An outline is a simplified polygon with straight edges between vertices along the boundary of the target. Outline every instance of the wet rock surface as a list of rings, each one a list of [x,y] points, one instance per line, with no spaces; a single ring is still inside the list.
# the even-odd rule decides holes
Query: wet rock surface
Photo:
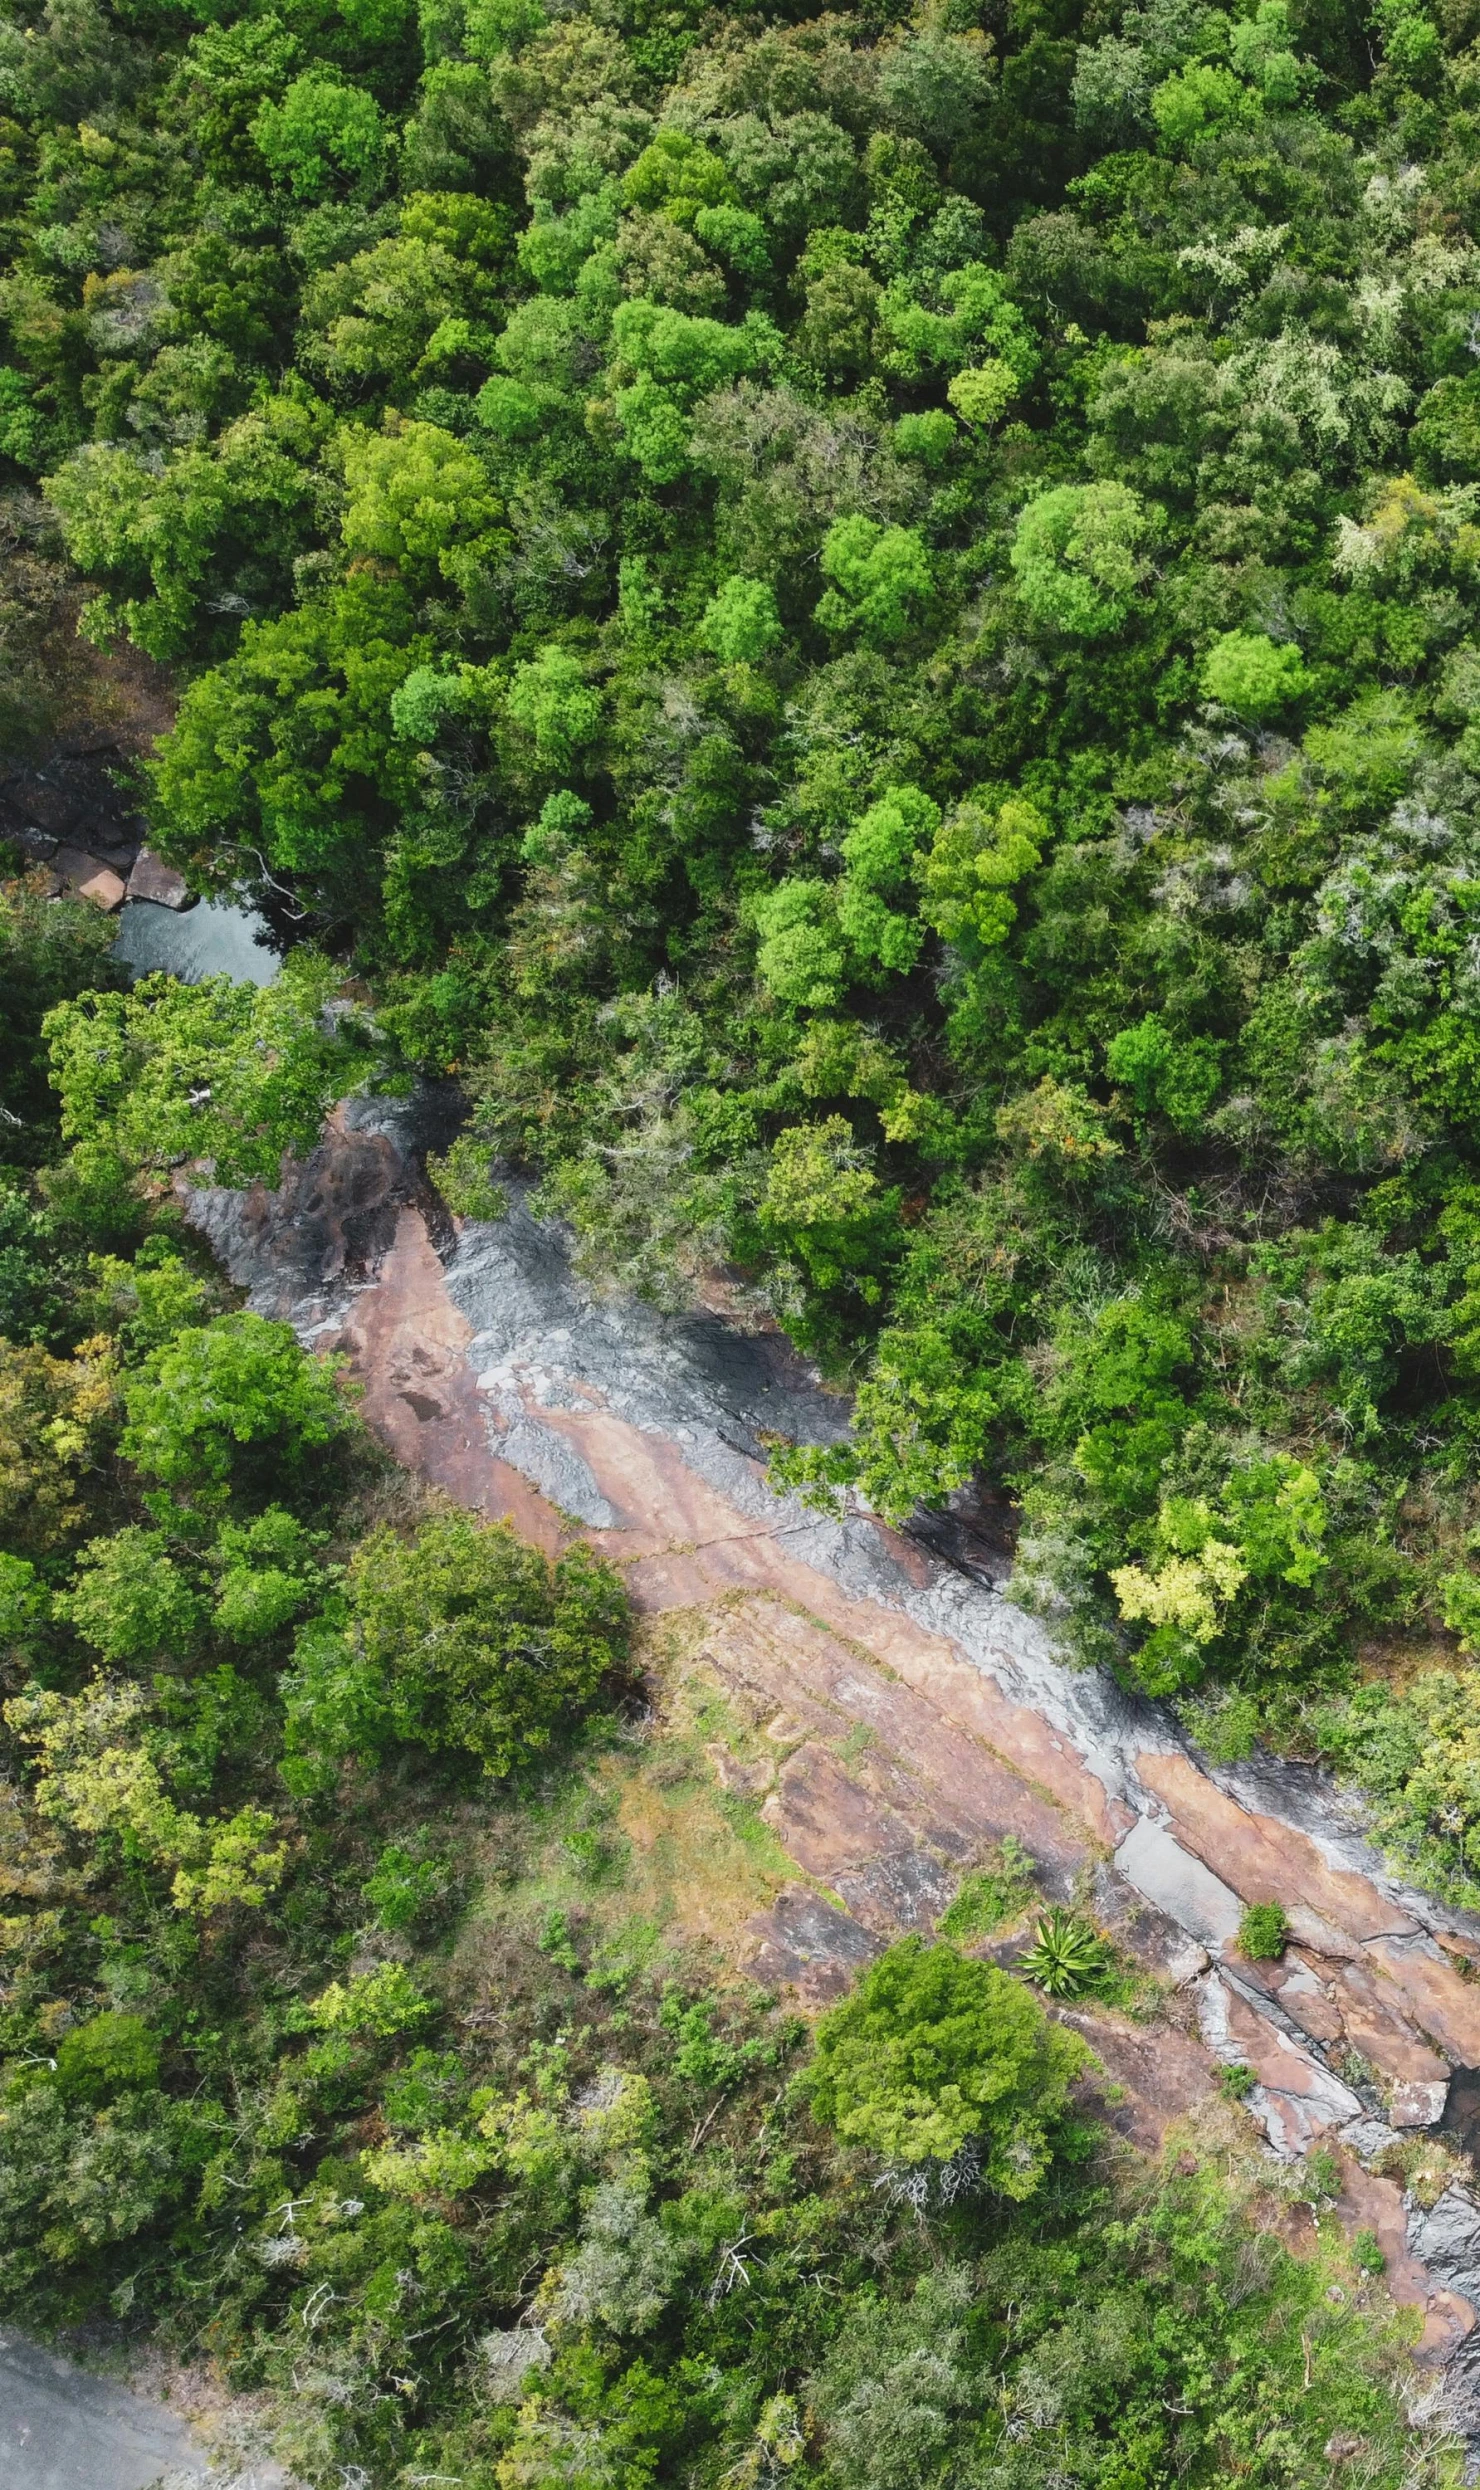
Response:
[[[0,767],[0,839],[18,848],[30,863],[46,867],[74,887],[91,872],[109,870],[120,882],[119,896],[142,846],[145,828],[125,785],[122,766],[129,756],[131,738],[103,727],[82,729],[57,741],[42,759]]]
[[[1266,1758],[1237,1770],[1209,1771],[1167,1717],[1099,1676],[1066,1668],[1045,1629],[999,1594],[1006,1558],[974,1516],[903,1536],[860,1512],[836,1520],[772,1492],[763,1476],[767,1437],[826,1443],[845,1432],[847,1411],[779,1338],[594,1296],[574,1278],[559,1230],[534,1218],[520,1185],[498,1224],[451,1222],[425,1183],[421,1149],[443,1146],[459,1115],[454,1093],[345,1104],[310,1160],[275,1192],[194,1191],[188,1206],[253,1305],[349,1357],[363,1385],[365,1414],[402,1460],[475,1510],[509,1516],[552,1548],[580,1528],[620,1564],[641,1607],[703,1615],[701,1661],[755,1732],[743,1783],[800,1873],[746,1932],[753,1975],[820,2004],[900,1931],[930,1926],[965,1869],[1010,1832],[1032,1855],[1051,1898],[1088,1878],[1124,1945],[1186,2002],[1151,2031],[1087,2006],[1115,2125],[1146,2146],[1212,2088],[1220,2062],[1254,2072],[1249,2102],[1279,2156],[1332,2146],[1347,2171],[1352,2220],[1404,2245],[1388,2279],[1425,2312],[1424,2356],[1442,2362],[1469,2340],[1480,2292],[1480,2213],[1458,2189],[1437,2228],[1426,2214],[1410,2239],[1402,2186],[1369,2165],[1445,2115],[1452,2070],[1480,2066],[1480,1983],[1470,1978],[1480,1923],[1399,1887],[1364,1840],[1358,1815],[1320,1775]],[[1232,1950],[1243,1906],[1274,1899],[1287,1909],[1296,1941],[1277,1965],[1247,1965]]]
[[[191,894],[183,876],[145,846],[137,854],[127,880],[127,896],[130,900],[147,902],[179,911],[188,906]]]

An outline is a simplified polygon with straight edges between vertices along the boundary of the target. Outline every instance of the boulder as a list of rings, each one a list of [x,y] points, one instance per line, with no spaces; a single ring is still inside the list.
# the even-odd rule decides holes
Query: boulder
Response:
[[[100,865],[96,871],[76,885],[78,895],[87,899],[105,912],[114,912],[123,904],[126,894],[125,884],[111,868]]]
[[[182,910],[191,904],[192,896],[182,875],[145,847],[140,850],[128,879],[127,896],[132,901],[146,901],[175,910]]]
[[[73,846],[63,845],[57,849],[51,863],[63,887],[73,894],[85,897],[108,913],[121,906],[126,895],[125,883],[103,860],[90,852]]]
[[[1411,2253],[1431,2274],[1475,2304],[1480,2301],[1480,2207],[1458,2186],[1447,2189],[1431,2209],[1412,2208],[1408,2224],[1408,2243]]]

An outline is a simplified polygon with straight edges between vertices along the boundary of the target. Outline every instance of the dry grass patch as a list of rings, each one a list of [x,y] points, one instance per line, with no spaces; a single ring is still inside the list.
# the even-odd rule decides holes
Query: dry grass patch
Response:
[[[723,1766],[755,1740],[726,1703],[714,1677],[695,1657],[710,1621],[710,1612],[695,1609],[645,1627],[639,1652],[650,1707],[640,1719],[598,1725],[587,1747],[548,1775],[541,1789],[495,1807],[475,1847],[474,1875],[482,1890],[463,1923],[453,1969],[459,1984],[481,1985],[514,1938],[531,1942],[549,1959],[618,1994],[627,1980],[697,1948],[707,1957],[710,1978],[737,1971],[745,1927],[797,1873],[744,1789]]]

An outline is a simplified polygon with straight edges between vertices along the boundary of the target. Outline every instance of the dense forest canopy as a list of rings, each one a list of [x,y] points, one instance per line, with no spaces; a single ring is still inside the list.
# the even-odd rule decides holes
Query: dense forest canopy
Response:
[[[1473,155],[1480,63],[1464,8],[1089,9],[1061,0],[945,0],[840,11],[495,0],[229,10],[58,0],[4,30],[5,335],[0,444],[40,489],[92,591],[81,627],[170,661],[181,707],[147,775],[153,840],[200,884],[268,896],[373,979],[383,1025],[409,1064],[466,1076],[489,1147],[537,1164],[593,1269],[671,1298],[721,1260],[859,1395],[855,1445],[779,1465],[818,1494],[853,1486],[893,1518],[983,1478],[1022,1504],[1021,1584],[1081,1648],[1185,1703],[1218,1753],[1266,1733],[1321,1744],[1386,1783],[1393,1838],[1465,1884],[1480,1864],[1402,1795],[1419,1750],[1464,1780],[1472,1709],[1451,1673],[1406,1706],[1343,1700],[1358,1655],[1396,1637],[1440,1656],[1480,1618],[1470,1551],[1480,1275],[1475,939],[1480,657],[1470,635],[1480,521],[1480,269]]]
[[[692,1961],[595,1953],[530,1865],[550,1841],[597,1886],[614,1857],[591,1794],[631,1731],[622,1586],[579,1546],[558,1562],[415,1496],[372,1449],[334,1373],[232,1300],[179,1223],[167,1179],[182,1159],[265,1180],[350,1086],[456,1073],[475,1108],[437,1177],[453,1209],[496,1216],[495,1160],[535,1166],[590,1275],[676,1304],[713,1267],[857,1397],[847,1446],[777,1450],[779,1481],[898,1519],[976,1487],[1020,1509],[1017,1589],[1074,1652],[1171,1701],[1215,1757],[1270,1738],[1355,1774],[1408,1873],[1480,1902],[1480,1135],[1480,16],[1469,2],[872,0],[832,11],[694,0],[7,0],[0,21],[0,717],[18,738],[45,691],[23,614],[72,565],[87,639],[164,665],[179,708],[141,777],[152,845],[196,886],[263,902],[298,943],[273,989],[122,983],[102,919],[18,875],[0,908],[0,1622],[5,1702],[0,2288],[10,2309],[158,2322],[273,2396],[303,2478],[320,2483],[992,2485],[1327,2481],[1345,2429],[1374,2483],[1428,2478],[1359,2288],[1249,2232],[1226,2174],[1109,2179],[1070,2101],[1073,2053],[1025,1988],[942,1945],[891,1954],[807,2052],[775,2004],[715,1993]],[[460,1866],[435,1816],[476,1824],[501,1891],[498,2035],[450,2019]]]

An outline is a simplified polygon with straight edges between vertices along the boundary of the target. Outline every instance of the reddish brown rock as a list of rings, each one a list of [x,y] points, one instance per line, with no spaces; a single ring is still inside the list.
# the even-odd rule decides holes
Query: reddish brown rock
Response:
[[[1159,2151],[1169,2127],[1207,2098],[1216,2077],[1216,2062],[1197,2039],[1171,2025],[1141,2026],[1110,2010],[1061,2006],[1054,2010],[1057,2020],[1081,2034],[1095,2052],[1099,2069],[1082,2087],[1087,2105],[1118,2133],[1145,2152]]]
[[[827,1750],[808,1744],[788,1758],[761,1812],[791,1857],[839,1896],[852,1916],[873,1933],[888,1938],[908,1930],[928,1931],[949,1901],[957,1876],[905,1817],[861,1787]]]
[[[540,1409],[540,1423],[564,1436],[583,1461],[605,1499],[625,1516],[622,1530],[597,1535],[607,1551],[625,1563],[634,1597],[650,1611],[698,1604],[730,1589],[770,1592],[798,1603],[840,1637],[861,1646],[906,1684],[925,1693],[932,1707],[1011,1760],[1017,1775],[1036,1782],[1110,1847],[1134,1821],[1041,1714],[1007,1701],[993,1680],[964,1660],[951,1642],[922,1628],[897,1609],[850,1597],[830,1579],[794,1556],[778,1533],[744,1515],[685,1463],[680,1446],[630,1424],[605,1408]]]
[[[1369,1948],[1369,1959],[1389,1976],[1413,2025],[1445,2055],[1451,2065],[1480,2066],[1480,1986],[1465,1980],[1450,1962],[1424,1944],[1402,1945],[1383,1938]]]
[[[363,1414],[403,1463],[473,1510],[514,1520],[526,1536],[553,1552],[571,1536],[563,1518],[518,1473],[490,1452],[484,1409],[466,1357],[470,1327],[446,1295],[441,1266],[419,1213],[403,1207],[396,1215],[395,1238],[378,1283],[357,1295],[341,1339],[364,1383]]]
[[[880,1950],[879,1943],[854,1920],[802,1886],[784,1888],[770,1909],[747,1922],[744,1968],[765,1988],[793,1990],[801,2004],[825,2006],[847,1991]]]
[[[1370,1880],[1354,1872],[1330,1868],[1309,1836],[1243,1807],[1203,1776],[1187,1755],[1147,1752],[1137,1758],[1139,1777],[1172,1810],[1176,1837],[1248,1902],[1281,1901],[1299,1939],[1324,1952],[1321,1939],[1331,1927],[1359,1945],[1379,1936],[1415,1933],[1417,1923],[1380,1894]],[[1310,1913],[1318,1924],[1309,1941],[1302,1935],[1302,1921]]]
[[[748,1763],[737,1758],[722,1744],[709,1744],[704,1750],[721,1788],[729,1794],[752,1800],[759,1799],[769,1790],[775,1777],[775,1765],[767,1760]]]
[[[1312,2052],[1264,2018],[1225,1976],[1213,1973],[1200,1986],[1200,2017],[1204,2039],[1225,2062],[1243,2063],[1253,2070],[1263,2091],[1257,2110],[1276,2149],[1287,2155],[1302,2154],[1360,2115],[1363,2104]]]
[[[51,860],[51,867],[63,887],[109,913],[121,906],[126,894],[125,883],[101,858],[76,847],[60,846]]]
[[[111,868],[102,866],[78,886],[78,894],[106,913],[113,913],[122,905],[126,894],[125,884]]]
[[[1423,2330],[1413,2356],[1426,2366],[1443,2367],[1476,2325],[1476,2312],[1468,2301],[1449,2289],[1436,2289],[1427,2271],[1413,2255],[1408,2244],[1408,2210],[1401,2187],[1395,2181],[1363,2168],[1350,2154],[1342,2154],[1343,2182],[1338,2211],[1348,2235],[1364,2229],[1372,2232],[1384,2256],[1383,2285],[1395,2303],[1424,2312]]]
[[[720,1614],[705,1644],[705,1655],[727,1682],[779,1703],[816,1730],[830,1720],[832,1736],[852,1728],[866,1729],[874,1743],[852,1755],[853,1776],[920,1822],[947,1852],[977,1849],[1013,1834],[1058,1884],[1066,1884],[1091,1854],[1080,1827],[970,1733],[942,1715],[916,1691],[808,1618],[765,1598]]]
[[[1342,2017],[1328,1986],[1331,1964],[1321,1966],[1292,1949],[1280,1962],[1240,1964],[1240,1972],[1247,1982],[1264,1990],[1309,2037],[1324,2044],[1340,2043],[1345,2035]]]
[[[1332,1984],[1343,2021],[1346,2042],[1396,2087],[1388,2115],[1394,2125],[1430,2125],[1442,2115],[1451,2070],[1447,2061],[1422,2042],[1390,1981],[1378,1979],[1362,1964],[1348,1964],[1338,1967]]]
[[[1245,1988],[1258,1987],[1306,2033],[1332,2053],[1349,2049],[1370,2065],[1387,2092],[1386,2114],[1390,2124],[1399,2128],[1435,2125],[1444,2113],[1451,2069],[1449,2063],[1426,2043],[1405,2009],[1405,1999],[1390,1979],[1374,1976],[1365,1959],[1324,1962],[1292,1950],[1279,1963],[1239,1962],[1238,1976]]]

